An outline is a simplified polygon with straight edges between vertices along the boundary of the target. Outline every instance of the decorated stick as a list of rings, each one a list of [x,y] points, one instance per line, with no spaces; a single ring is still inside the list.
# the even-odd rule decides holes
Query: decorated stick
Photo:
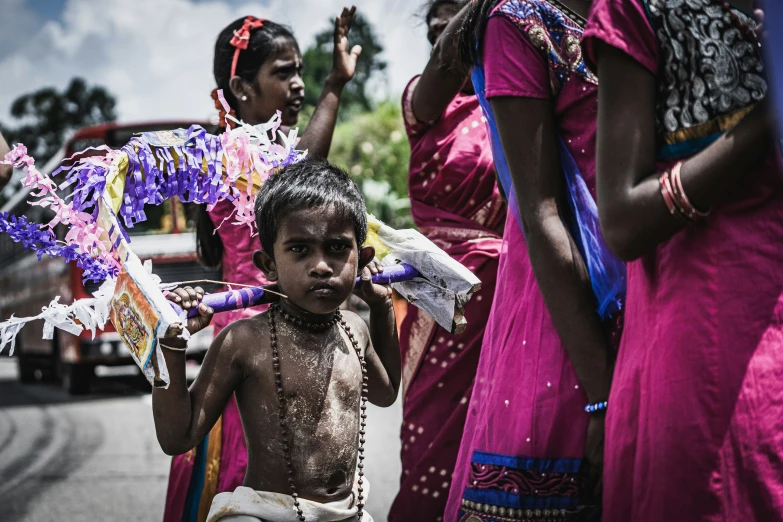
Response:
[[[259,286],[204,295],[202,302],[213,309],[217,313],[256,306],[269,302],[263,287]],[[384,267],[383,272],[372,276],[373,283],[382,285],[412,280],[419,276],[419,272],[409,265],[403,263]],[[193,308],[188,311],[188,317],[198,316],[198,308]],[[179,306],[171,302],[172,307],[179,316],[182,310]],[[361,279],[357,277],[356,286],[360,285]]]

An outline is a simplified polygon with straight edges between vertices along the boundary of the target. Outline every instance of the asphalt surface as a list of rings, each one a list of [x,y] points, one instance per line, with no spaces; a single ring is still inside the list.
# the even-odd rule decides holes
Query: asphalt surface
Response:
[[[17,382],[15,360],[3,354],[0,358],[0,519],[4,522],[161,521],[163,512],[170,460],[160,449],[156,441],[151,410],[151,397],[145,382],[131,372],[97,377],[91,395],[72,397],[54,384],[42,383],[23,385]],[[367,508],[377,522],[383,522],[398,488],[401,408],[399,399],[391,408],[381,409],[370,406],[366,450],[366,471],[372,486]]]

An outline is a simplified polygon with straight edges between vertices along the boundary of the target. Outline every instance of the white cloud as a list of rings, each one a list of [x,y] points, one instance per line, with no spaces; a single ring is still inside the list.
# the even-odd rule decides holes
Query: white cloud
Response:
[[[3,88],[0,92],[0,121],[8,122],[8,112],[11,102],[20,95],[45,86],[65,87],[72,77],[81,76],[90,83],[103,85],[117,96],[120,121],[144,121],[164,119],[208,119],[214,112],[209,94],[214,85],[211,68],[214,41],[219,31],[234,19],[249,14],[282,22],[292,26],[302,48],[309,46],[317,32],[329,26],[329,20],[338,14],[344,4],[337,0],[270,0],[259,2],[172,0],[67,0],[60,20],[39,23],[35,14],[26,9],[22,0],[0,0],[0,48],[11,51],[0,55]],[[423,69],[429,49],[424,32],[412,16],[420,4],[419,0],[361,0],[356,5],[373,23],[385,45],[389,84],[384,95],[398,95],[411,77]],[[307,85],[308,89],[320,90],[321,86]]]

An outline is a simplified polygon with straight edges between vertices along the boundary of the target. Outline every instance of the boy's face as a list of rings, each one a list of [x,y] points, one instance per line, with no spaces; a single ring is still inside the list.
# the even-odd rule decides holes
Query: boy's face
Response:
[[[373,249],[358,251],[353,225],[337,213],[333,207],[319,207],[292,212],[283,219],[279,227],[273,249],[273,259],[261,251],[255,252],[254,262],[265,274],[268,280],[278,283],[280,291],[288,296],[290,302],[311,313],[326,314],[335,311],[353,292],[358,270],[374,257]]]

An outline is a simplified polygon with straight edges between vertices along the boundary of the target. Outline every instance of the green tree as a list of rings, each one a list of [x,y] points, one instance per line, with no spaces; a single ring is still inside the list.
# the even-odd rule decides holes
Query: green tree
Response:
[[[2,132],[9,143],[24,143],[31,155],[36,158],[37,164],[42,165],[56,153],[72,133],[82,127],[114,121],[116,117],[115,109],[116,100],[107,90],[99,86],[89,86],[82,78],[74,78],[62,93],[51,87],[20,96],[12,103],[10,112],[12,117],[22,122],[16,126],[2,126]]]
[[[386,70],[387,64],[381,57],[383,47],[370,22],[357,11],[349,36],[350,46],[361,45],[362,53],[358,61],[354,77],[346,86],[342,96],[341,119],[345,119],[347,114],[352,114],[354,109],[368,111],[373,108],[373,101],[368,92],[368,83],[373,76]],[[332,67],[333,27],[322,31],[316,35],[315,44],[308,48],[303,55],[305,91],[304,104],[313,107],[317,104],[321,89]]]
[[[407,195],[407,182],[410,151],[404,128],[399,104],[391,101],[383,101],[372,111],[353,115],[350,121],[339,123],[336,128],[330,153],[330,160],[348,171],[354,178],[364,194],[369,212],[388,224],[396,228],[411,228],[413,224],[409,209],[410,205]]]

